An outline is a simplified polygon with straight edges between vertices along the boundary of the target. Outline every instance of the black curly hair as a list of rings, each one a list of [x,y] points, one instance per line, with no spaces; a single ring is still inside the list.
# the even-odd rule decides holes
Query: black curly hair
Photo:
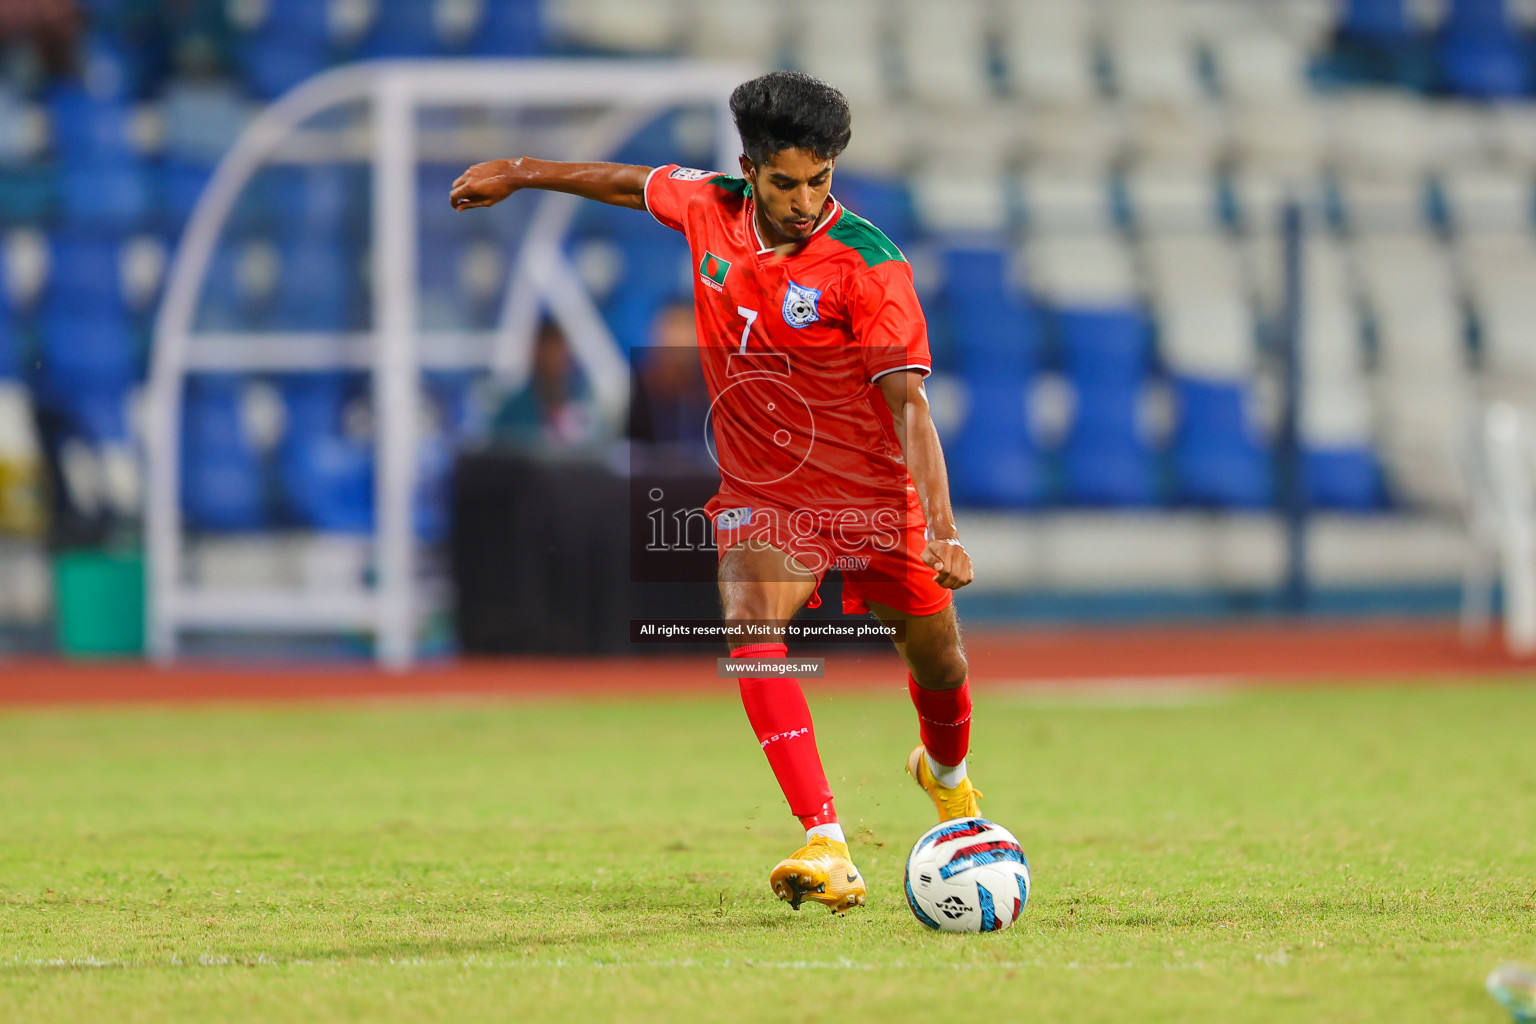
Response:
[[[840,91],[814,76],[794,71],[774,71],[739,85],[731,94],[730,107],[747,157],[757,164],[785,149],[798,148],[826,160],[834,159],[845,149],[851,138],[851,114],[847,101]]]

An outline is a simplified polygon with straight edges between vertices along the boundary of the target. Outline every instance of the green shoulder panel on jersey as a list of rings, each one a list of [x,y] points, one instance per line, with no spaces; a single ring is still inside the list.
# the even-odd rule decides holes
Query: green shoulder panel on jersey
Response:
[[[709,183],[723,190],[744,198],[751,195],[751,185],[744,178],[723,174],[710,179]]]
[[[889,261],[907,262],[903,253],[886,235],[868,221],[853,213],[845,207],[841,219],[829,230],[829,237],[858,252],[870,268]]]

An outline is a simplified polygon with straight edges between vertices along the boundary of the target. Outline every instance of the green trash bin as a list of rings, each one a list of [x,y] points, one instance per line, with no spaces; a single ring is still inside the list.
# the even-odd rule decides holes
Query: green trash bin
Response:
[[[55,595],[59,646],[64,655],[75,658],[116,657],[142,655],[144,648],[145,618],[145,588],[143,552],[84,549],[58,552],[54,559]]]

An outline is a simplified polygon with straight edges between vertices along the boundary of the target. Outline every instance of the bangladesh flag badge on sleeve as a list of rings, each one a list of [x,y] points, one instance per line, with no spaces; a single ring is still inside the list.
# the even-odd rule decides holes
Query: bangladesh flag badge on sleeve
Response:
[[[699,265],[699,274],[704,283],[717,291],[723,291],[723,287],[732,264],[710,252],[706,252]]]

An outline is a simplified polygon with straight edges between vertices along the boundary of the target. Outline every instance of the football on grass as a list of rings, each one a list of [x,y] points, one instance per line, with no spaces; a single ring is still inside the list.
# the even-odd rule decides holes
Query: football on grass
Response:
[[[954,932],[982,932],[1004,930],[1014,923],[1022,912],[1029,896],[1030,874],[1026,858],[1015,836],[1003,827],[977,816],[942,822],[919,838],[908,857],[904,890],[912,912],[921,923],[935,930]]]

